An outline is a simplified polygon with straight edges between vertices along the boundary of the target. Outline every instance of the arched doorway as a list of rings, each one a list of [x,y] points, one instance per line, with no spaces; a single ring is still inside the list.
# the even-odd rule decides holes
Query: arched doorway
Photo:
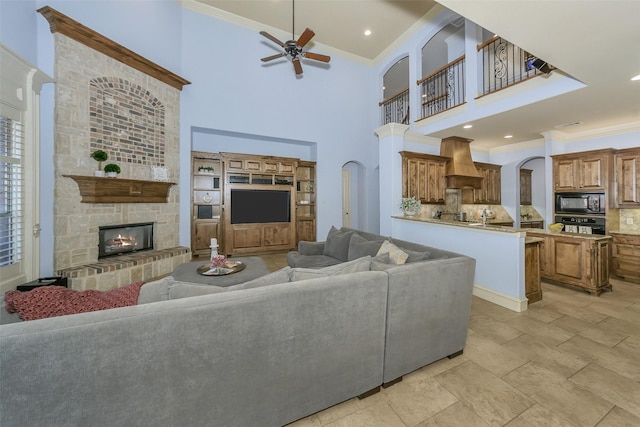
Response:
[[[342,166],[342,226],[360,229],[365,228],[366,212],[366,197],[365,168],[361,163],[354,161],[349,161]]]

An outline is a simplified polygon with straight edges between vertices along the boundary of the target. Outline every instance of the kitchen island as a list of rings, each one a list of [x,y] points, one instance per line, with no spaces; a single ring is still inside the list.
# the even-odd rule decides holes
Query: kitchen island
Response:
[[[545,281],[556,284],[567,285],[580,288],[597,296],[605,290],[612,290],[612,286],[609,281],[611,257],[611,245],[612,237],[604,235],[557,232],[538,230],[533,231],[528,230],[526,235],[543,239],[540,247],[541,267],[541,276]]]
[[[435,219],[418,216],[414,217],[392,216],[389,232],[393,237],[463,254],[476,259],[476,269],[474,281],[474,295],[514,311],[526,311],[528,302],[525,289],[525,247],[526,231],[511,227],[506,227],[493,224],[491,220],[484,226],[480,223],[459,222],[445,219]]]

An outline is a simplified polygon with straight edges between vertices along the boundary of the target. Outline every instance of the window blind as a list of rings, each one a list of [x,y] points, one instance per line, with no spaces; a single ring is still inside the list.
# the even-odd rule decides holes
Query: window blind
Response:
[[[24,235],[23,224],[24,220],[23,211],[24,176],[23,171],[24,152],[23,141],[23,128],[21,123],[11,118],[0,115],[0,267],[6,266],[18,263],[22,260],[22,252]]]

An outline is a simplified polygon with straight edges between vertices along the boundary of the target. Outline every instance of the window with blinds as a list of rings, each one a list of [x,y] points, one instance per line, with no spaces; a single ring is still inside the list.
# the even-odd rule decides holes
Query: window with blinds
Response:
[[[23,169],[24,154],[23,147],[23,131],[21,122],[0,115],[0,267],[12,265],[20,262],[22,258],[22,251],[24,234],[23,229],[23,184],[24,180]]]

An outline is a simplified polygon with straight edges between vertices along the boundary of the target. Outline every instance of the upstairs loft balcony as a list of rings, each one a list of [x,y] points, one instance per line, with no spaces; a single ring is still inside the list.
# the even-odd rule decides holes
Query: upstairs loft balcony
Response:
[[[500,37],[496,36],[477,46],[478,55],[477,80],[479,84],[471,91],[478,93],[477,98],[491,94],[540,75],[547,75],[552,68],[542,61],[515,45]],[[417,85],[420,96],[420,116],[415,118],[416,121],[433,116],[466,103],[467,89],[465,85],[466,71],[465,56],[463,55],[418,81]],[[381,112],[381,124],[396,123],[409,124],[410,98],[410,87],[401,92],[380,102]]]

